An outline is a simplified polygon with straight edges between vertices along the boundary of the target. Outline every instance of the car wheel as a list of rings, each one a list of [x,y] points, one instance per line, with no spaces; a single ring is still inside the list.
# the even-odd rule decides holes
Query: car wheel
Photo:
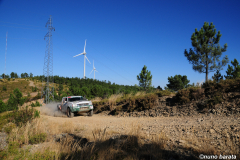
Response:
[[[89,113],[88,111],[88,116],[92,116],[93,115],[93,111],[92,109]]]
[[[67,116],[70,118],[74,117],[74,113],[71,112],[70,108],[67,108]]]

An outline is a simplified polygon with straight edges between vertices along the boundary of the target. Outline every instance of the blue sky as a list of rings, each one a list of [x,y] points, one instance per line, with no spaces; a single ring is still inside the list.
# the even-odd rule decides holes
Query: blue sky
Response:
[[[139,84],[136,77],[140,72],[145,64],[153,76],[152,83],[156,88],[159,84],[162,88],[168,84],[168,77],[178,74],[187,76],[191,83],[204,81],[206,75],[194,71],[184,55],[184,50],[192,48],[190,38],[196,27],[199,30],[205,22],[213,22],[217,30],[221,31],[222,36],[220,40],[220,45],[228,44],[227,51],[223,53],[222,58],[227,54],[230,61],[236,58],[240,63],[240,43],[239,39],[240,35],[240,0],[234,0],[202,1],[194,0],[170,0],[166,1],[154,0],[73,0],[69,1],[57,0],[43,0],[39,1],[25,0],[0,0],[0,74],[4,73],[5,59],[6,33],[8,31],[6,74],[13,72],[20,74],[26,72],[35,75],[42,75],[46,45],[44,37],[47,32],[45,25],[51,14],[53,21],[53,26],[56,30],[53,33],[53,74],[66,77],[83,77],[83,66],[84,60],[83,56],[72,57],[83,52],[85,38],[87,40],[87,44],[86,48],[87,56],[91,63],[86,62],[86,77],[93,78],[93,73],[89,75],[93,68],[92,64],[93,60],[97,70],[96,75],[96,79],[114,82],[118,84],[129,85]],[[220,72],[224,75],[226,75],[227,66]],[[211,78],[214,73],[210,73],[208,78]]]

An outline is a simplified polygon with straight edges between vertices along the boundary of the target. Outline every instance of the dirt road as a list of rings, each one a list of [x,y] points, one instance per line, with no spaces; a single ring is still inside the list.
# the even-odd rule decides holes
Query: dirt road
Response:
[[[226,137],[230,139],[235,139],[230,143],[235,143],[238,147],[240,140],[239,138],[240,134],[240,117],[236,116],[223,117],[217,116],[205,116],[201,115],[193,117],[139,117],[141,118],[133,117],[124,117],[108,116],[104,116],[100,114],[95,114],[91,117],[79,115],[69,119],[66,115],[57,115],[61,117],[55,117],[52,115],[41,115],[48,121],[53,124],[61,126],[65,123],[73,123],[74,126],[79,129],[78,134],[88,139],[93,142],[93,136],[92,131],[95,129],[102,129],[106,128],[106,132],[108,132],[110,136],[117,135],[125,135],[134,132],[138,130],[138,134],[146,138],[146,141],[151,141],[155,137],[164,134],[168,138],[175,144],[180,144],[185,143],[190,145],[194,143],[200,146],[204,143],[208,145],[210,143],[216,148],[222,150],[222,146],[227,151],[232,149],[227,147],[231,144],[227,144]]]

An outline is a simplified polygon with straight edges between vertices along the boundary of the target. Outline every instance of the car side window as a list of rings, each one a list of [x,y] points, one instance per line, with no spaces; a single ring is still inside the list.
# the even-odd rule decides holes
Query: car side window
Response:
[[[64,102],[68,99],[64,98],[62,102],[64,104],[66,103]]]

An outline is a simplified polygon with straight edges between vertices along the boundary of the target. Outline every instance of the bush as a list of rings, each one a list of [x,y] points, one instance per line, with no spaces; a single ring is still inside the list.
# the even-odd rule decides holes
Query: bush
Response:
[[[33,103],[31,103],[31,107],[35,107],[35,104]]]
[[[40,106],[40,104],[37,100],[35,104],[36,108],[38,106]]]
[[[177,94],[176,95],[176,102],[181,104],[185,104],[189,102],[190,100],[190,98],[189,93],[190,93],[189,89],[182,89],[184,90],[179,90]]]
[[[19,103],[21,106],[26,102],[27,98],[26,97],[22,97],[19,101]]]
[[[10,93],[10,98],[8,99],[7,106],[7,111],[9,111],[13,110],[18,109],[18,103],[15,97],[11,94]]]
[[[4,85],[2,89],[4,90],[2,91],[7,91],[7,87],[5,86]]]
[[[22,126],[22,125],[27,123],[28,121],[30,122],[35,118],[41,117],[40,116],[40,112],[36,110],[32,109],[34,108],[28,109],[28,106],[25,106],[27,107],[23,110],[14,110],[11,115],[10,115],[8,120],[10,120],[8,121],[14,123],[18,126]]]
[[[167,90],[163,90],[161,91],[157,91],[155,94],[159,96],[157,97],[168,96],[173,92],[171,92]]]
[[[45,141],[47,137],[47,134],[45,133],[39,133],[41,134],[37,134],[29,137],[29,143],[32,144],[36,144],[41,143]]]
[[[169,84],[167,84],[167,87],[172,90],[177,91],[184,88],[187,88],[188,84],[190,81],[191,80],[188,80],[186,75],[183,76],[179,75],[175,75],[174,77],[170,76],[172,77],[168,77],[168,80]]]
[[[20,145],[18,144],[20,143],[14,142],[10,142],[8,146],[8,152],[12,155],[14,155],[18,153],[19,152],[18,149]]]
[[[5,103],[1,100],[0,101],[0,113],[4,112],[8,109],[5,107],[7,107]]]
[[[144,96],[134,97],[130,97],[129,100],[127,100],[129,103],[129,105],[127,109],[128,109],[128,112],[131,112],[135,110],[139,110],[139,111],[153,108],[154,105],[156,105],[156,101],[158,98],[159,97],[155,94],[151,93],[152,94],[148,94]]]
[[[36,92],[38,90],[36,86],[34,88],[32,85],[32,92]]]

